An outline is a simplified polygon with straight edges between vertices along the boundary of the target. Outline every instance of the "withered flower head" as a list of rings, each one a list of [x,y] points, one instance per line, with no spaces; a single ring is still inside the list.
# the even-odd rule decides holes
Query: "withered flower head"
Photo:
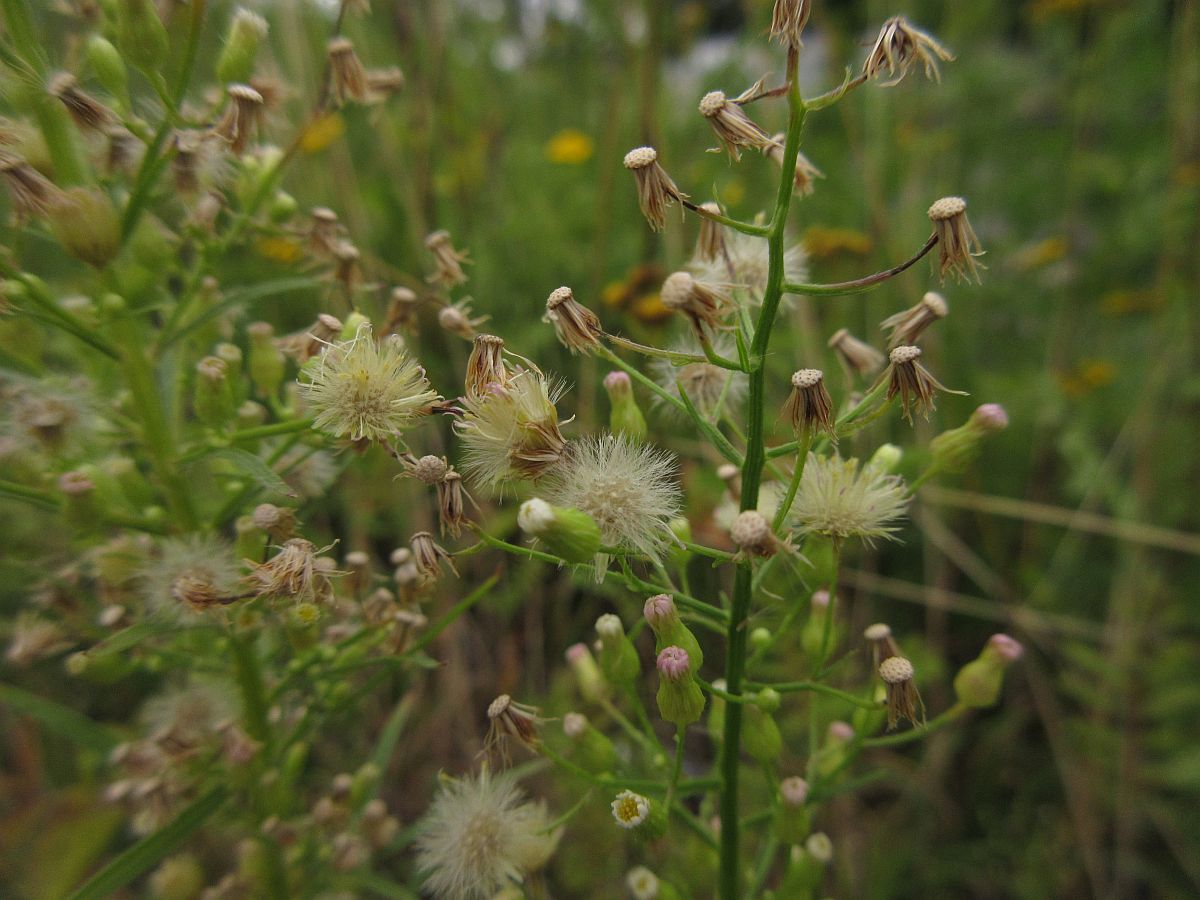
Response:
[[[852,335],[846,328],[837,331],[828,341],[828,346],[835,350],[841,364],[848,374],[867,377],[879,371],[883,366],[885,358],[878,350]]]
[[[435,542],[433,536],[430,532],[423,531],[413,534],[410,543],[414,562],[418,572],[426,579],[436,579],[440,573],[440,566],[443,561],[457,575],[451,554]]]
[[[18,221],[22,221],[32,215],[45,215],[63,196],[61,191],[23,158],[0,149],[0,172],[10,192],[14,214]]]
[[[333,592],[330,577],[342,574],[333,570],[319,555],[330,547],[319,549],[311,542],[302,538],[294,538],[285,542],[276,555],[266,562],[259,564],[249,560],[253,570],[246,578],[253,595],[264,597],[279,597],[309,602],[319,602],[331,598]]]
[[[467,278],[461,264],[468,262],[468,253],[457,251],[453,246],[449,232],[445,230],[437,230],[427,236],[425,246],[435,257],[436,271],[426,279],[431,283],[435,283],[447,288],[466,283]]]
[[[418,323],[418,296],[412,289],[402,286],[398,286],[392,289],[384,333],[404,331],[415,333]]]
[[[794,431],[824,429],[829,435],[831,440],[836,444],[836,435],[832,413],[832,399],[824,384],[824,376],[822,371],[817,369],[802,369],[795,372],[791,377],[792,390],[785,404],[784,413],[788,418]]]
[[[885,623],[874,623],[866,628],[863,633],[863,637],[870,644],[872,656],[872,664],[877,669],[885,659],[901,656],[901,651],[893,636],[891,628]]]
[[[712,91],[704,96],[699,105],[699,111],[709,122],[725,150],[734,161],[740,160],[740,147],[765,149],[775,143],[772,137],[749,118],[739,105],[727,99],[722,91]]]
[[[308,329],[275,338],[275,344],[280,351],[301,365],[309,359],[317,355],[342,332],[343,324],[336,316],[322,312]]]
[[[915,671],[911,662],[902,656],[892,656],[882,661],[878,667],[879,674],[885,683],[888,725],[889,730],[894,729],[901,718],[906,719],[915,725],[923,724],[925,719],[925,709],[914,679]]]
[[[59,72],[51,78],[48,84],[48,92],[62,102],[80,130],[101,131],[115,120],[112,113],[97,100],[79,88],[77,80],[74,75],[67,72]]]
[[[756,510],[744,510],[736,516],[730,529],[731,539],[741,555],[768,558],[775,555],[783,545],[775,535],[768,518]]]
[[[464,299],[454,304],[448,305],[440,309],[438,313],[438,321],[440,326],[448,332],[466,340],[474,340],[477,334],[476,329],[490,319],[489,315],[474,316],[471,307],[469,299]]]
[[[705,337],[705,328],[716,330],[720,327],[722,317],[731,309],[731,298],[725,286],[696,279],[691,273],[679,271],[670,275],[663,283],[660,294],[663,305],[686,316],[699,336]]]
[[[322,256],[333,256],[334,250],[342,240],[342,230],[338,216],[333,210],[326,207],[314,207],[311,211],[308,238],[309,247],[315,253]]]
[[[942,391],[961,395],[965,392],[950,390],[936,380],[920,362],[921,350],[914,346],[898,346],[890,352],[889,384],[887,394],[888,401],[899,394],[904,417],[911,423],[914,408],[928,420],[929,413],[935,409],[935,391]]]
[[[368,96],[368,103],[379,103],[400,92],[404,88],[405,80],[402,70],[398,67],[393,66],[388,68],[367,70],[366,77]]]
[[[485,739],[484,752],[489,754],[494,749],[498,749],[503,760],[508,761],[507,741],[511,738],[531,749],[538,747],[541,743],[538,730],[542,721],[538,708],[514,701],[509,694],[502,694],[490,703],[487,710],[489,729]]]
[[[370,98],[370,92],[367,73],[358,57],[351,41],[343,36],[338,36],[329,41],[327,48],[330,71],[332,95],[340,106],[348,101],[366,103]]]
[[[802,46],[801,33],[807,22],[811,13],[811,0],[776,0],[773,11],[770,33],[771,37],[778,39],[782,43],[797,47]]]
[[[980,281],[979,269],[987,268],[974,259],[984,253],[979,241],[966,215],[966,200],[960,197],[946,197],[938,200],[929,209],[928,214],[934,226],[939,250],[939,273],[943,281],[948,271],[958,280],[969,280]]]
[[[465,392],[468,397],[477,398],[482,396],[492,384],[505,384],[508,379],[508,372],[502,356],[504,345],[503,338],[490,334],[480,334],[475,337],[471,353],[467,363],[465,381]]]
[[[795,188],[803,196],[809,196],[813,194],[815,187],[814,183],[815,179],[825,177],[822,171],[817,168],[803,153],[799,152],[796,159],[794,182]],[[784,144],[786,135],[780,131],[771,138],[773,143],[763,149],[763,153],[778,166],[782,167],[784,159]]]
[[[701,217],[698,239],[695,253],[695,257],[702,262],[712,263],[728,258],[728,251],[726,239],[725,228],[722,224],[706,217]],[[710,201],[701,205],[700,209],[715,214],[721,214],[722,210],[717,203]]]
[[[423,456],[418,459],[406,454],[402,461],[405,465],[406,473],[411,475],[426,485],[436,485],[443,479],[450,467],[445,457],[440,457],[432,454]]]
[[[262,503],[255,507],[252,513],[252,521],[256,527],[266,532],[270,539],[277,542],[286,541],[296,536],[297,530],[296,512],[294,508],[286,507],[280,507],[270,503]]]
[[[876,78],[881,76],[886,67],[888,80],[881,82],[882,86],[893,86],[899,83],[918,61],[923,64],[926,77],[941,81],[937,60],[952,61],[955,57],[931,36],[912,27],[905,18],[897,16],[886,21],[880,31],[875,43],[864,64],[862,72],[866,78]]]
[[[624,167],[633,172],[637,184],[639,207],[653,231],[662,231],[665,226],[665,216],[667,207],[676,202],[682,203],[687,197],[678,188],[659,163],[657,151],[651,147],[640,147],[629,151],[624,158]]]
[[[880,325],[882,330],[889,332],[889,349],[894,348],[899,345],[915,343],[929,326],[948,314],[948,306],[945,300],[940,294],[928,291],[917,305],[888,317]]]
[[[143,145],[130,131],[119,124],[113,123],[104,128],[104,134],[108,142],[107,146],[106,165],[107,171],[111,174],[120,172],[128,174],[132,174],[140,160],[143,149]]]
[[[251,132],[260,125],[264,103],[264,98],[256,89],[244,84],[230,84],[227,89],[230,102],[225,114],[213,129],[214,133],[226,141],[235,155],[240,155],[245,149],[250,139]]]
[[[361,256],[360,252],[354,244],[346,239],[336,242],[332,250],[332,255],[335,263],[333,277],[347,292],[352,291],[359,281],[359,265]]]
[[[459,536],[466,521],[464,502],[465,491],[462,486],[462,477],[451,467],[437,484],[437,492],[439,504],[439,517],[440,529],[443,534],[448,532],[455,537]]]
[[[582,352],[587,353],[600,344],[600,336],[604,333],[601,324],[595,313],[575,300],[571,287],[563,286],[552,291],[546,302],[546,312],[544,320],[552,323],[559,341],[573,353]]]

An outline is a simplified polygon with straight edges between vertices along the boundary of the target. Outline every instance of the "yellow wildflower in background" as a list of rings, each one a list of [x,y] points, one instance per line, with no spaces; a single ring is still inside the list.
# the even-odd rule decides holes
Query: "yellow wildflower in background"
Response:
[[[1060,261],[1067,255],[1069,248],[1066,238],[1060,236],[1052,236],[1026,246],[1014,253],[1011,259],[1011,264],[1020,271],[1030,271]]]
[[[294,263],[303,257],[303,249],[297,241],[282,237],[262,237],[255,243],[255,250],[259,255],[280,263]]]
[[[330,113],[314,121],[306,127],[299,141],[299,147],[304,153],[313,154],[320,152],[345,133],[345,122],[339,113]]]
[[[1080,361],[1071,373],[1060,373],[1058,377],[1063,391],[1067,396],[1075,398],[1081,397],[1097,389],[1111,384],[1116,379],[1117,369],[1113,362],[1103,359],[1086,359]]]
[[[844,254],[855,256],[865,256],[872,250],[872,239],[863,232],[849,229],[827,227],[815,225],[806,230],[803,237],[803,244],[810,258],[817,259],[826,259]]]
[[[545,156],[551,163],[566,165],[579,165],[589,160],[594,152],[594,143],[590,136],[578,129],[568,128],[560,131],[549,139],[545,147]]]
[[[1100,308],[1103,313],[1110,316],[1120,316],[1157,311],[1164,306],[1163,297],[1158,293],[1152,290],[1115,289],[1104,294],[1100,300]]]

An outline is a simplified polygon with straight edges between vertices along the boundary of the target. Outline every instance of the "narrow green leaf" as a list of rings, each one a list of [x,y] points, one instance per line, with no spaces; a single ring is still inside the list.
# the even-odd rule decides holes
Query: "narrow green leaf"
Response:
[[[0,684],[0,704],[36,720],[48,729],[73,741],[82,747],[104,754],[108,753],[118,741],[105,727],[94,722],[75,710],[34,694],[9,685]]]
[[[207,458],[225,460],[255,482],[261,488],[273,496],[296,497],[295,493],[279,475],[263,459],[248,451],[237,448],[223,448],[212,451]]]
[[[169,824],[126,849],[71,896],[71,900],[100,900],[132,882],[175,851],[219,809],[229,797],[229,789],[224,786],[217,786],[205,793]]]
[[[272,296],[317,287],[321,282],[311,277],[291,277],[266,282],[242,289],[230,290],[221,301],[206,309],[163,340],[161,347],[165,349],[237,305],[249,303]]]

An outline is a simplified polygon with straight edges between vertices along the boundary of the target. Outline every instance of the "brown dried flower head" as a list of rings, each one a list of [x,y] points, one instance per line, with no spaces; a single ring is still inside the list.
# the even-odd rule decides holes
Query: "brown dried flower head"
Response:
[[[310,223],[308,235],[308,244],[311,250],[318,255],[325,257],[332,257],[337,246],[342,242],[343,232],[337,213],[326,207],[314,207],[310,213]]]
[[[575,300],[571,287],[563,286],[552,291],[546,302],[546,311],[544,320],[553,324],[559,341],[573,353],[588,353],[600,344],[600,337],[604,333],[598,317],[592,311]]]
[[[442,534],[449,532],[453,537],[458,537],[467,521],[465,514],[464,500],[465,492],[462,486],[462,476],[451,467],[437,484],[437,491],[439,506],[439,523]]]
[[[897,16],[886,21],[879,32],[877,39],[864,64],[862,74],[868,79],[881,77],[886,68],[888,81],[881,81],[881,86],[893,86],[899,83],[918,62],[923,64],[926,77],[940,82],[940,72],[937,61],[954,61],[954,55],[926,33],[912,27],[904,17]]]
[[[314,543],[302,538],[292,538],[284,543],[277,554],[265,563],[246,561],[252,565],[252,571],[246,578],[253,595],[264,597],[279,597],[308,602],[321,602],[333,596],[331,577],[340,574],[321,561],[320,556],[328,547],[318,549]]]
[[[331,314],[321,313],[309,329],[275,338],[275,344],[280,351],[301,365],[309,359],[319,354],[325,346],[340,334],[343,328],[341,320]]]
[[[354,244],[346,239],[338,242],[334,245],[332,252],[334,263],[333,279],[346,291],[350,292],[356,287],[360,280],[360,252]]]
[[[797,47],[802,46],[801,35],[811,13],[811,0],[776,0],[773,10],[770,35],[782,43]]]
[[[695,257],[701,261],[711,263],[728,258],[725,228],[722,224],[707,217],[701,217],[699,232],[695,253]],[[716,202],[710,201],[700,205],[700,209],[713,214],[721,214],[722,210]]]
[[[474,339],[472,350],[467,363],[465,381],[465,392],[468,397],[477,398],[483,395],[491,384],[505,384],[508,379],[508,371],[503,359],[504,342],[502,338],[489,334],[479,334]]]
[[[659,163],[657,150],[649,146],[632,149],[624,156],[624,167],[633,172],[637,184],[639,207],[653,231],[662,231],[665,226],[666,209],[673,203],[682,203],[688,196],[682,193]]]
[[[841,364],[848,374],[863,377],[868,377],[879,371],[884,365],[885,357],[875,348],[852,335],[848,329],[843,328],[834,333],[828,341],[828,346],[834,350]]]
[[[379,103],[400,92],[405,84],[405,76],[399,67],[392,66],[387,68],[367,70],[366,77],[369,103]]]
[[[3,178],[10,193],[15,218],[20,222],[31,216],[45,214],[62,198],[62,192],[23,158],[15,154],[0,149],[0,174]]]
[[[881,323],[880,328],[889,333],[888,349],[904,344],[913,344],[919,339],[928,327],[948,314],[948,306],[945,300],[939,293],[927,292],[919,303],[908,309],[890,316]]]
[[[747,147],[764,150],[775,143],[774,139],[752,120],[746,114],[737,103],[729,100],[722,91],[712,91],[704,96],[699,105],[699,111],[709,122],[726,152],[736,161],[740,160],[740,148]]]
[[[967,202],[962,197],[946,197],[938,200],[927,211],[934,226],[939,250],[939,275],[944,280],[948,271],[958,280],[981,280],[979,270],[986,267],[976,261],[976,257],[983,255],[984,251],[966,215]]]
[[[222,118],[213,129],[213,133],[226,141],[235,155],[241,155],[249,142],[252,131],[260,126],[264,104],[264,98],[256,89],[244,84],[230,84],[227,89],[229,104]]]
[[[935,391],[965,395],[965,392],[951,390],[942,385],[920,362],[921,351],[919,347],[905,345],[894,348],[890,353],[889,382],[887,393],[887,400],[900,396],[903,415],[911,424],[913,408],[919,411],[926,419],[935,408]]]
[[[397,285],[391,292],[384,333],[396,333],[403,331],[410,333],[415,333],[418,325],[418,309],[419,299],[417,293],[407,287]]]
[[[886,694],[888,729],[893,730],[901,719],[906,719],[915,725],[923,724],[925,719],[925,708],[914,680],[915,672],[912,662],[901,656],[892,656],[882,661],[877,668],[886,686]]]
[[[775,535],[770,522],[762,513],[756,510],[745,510],[738,514],[730,528],[730,537],[742,556],[768,558],[775,555],[781,548],[782,544]]]
[[[476,329],[490,319],[489,315],[474,316],[471,307],[469,299],[464,299],[454,304],[448,305],[440,309],[438,315],[439,325],[448,332],[464,339],[473,341],[477,334]]]
[[[339,106],[349,101],[360,103],[367,103],[371,96],[367,73],[358,56],[351,41],[343,36],[338,36],[329,41],[327,48],[330,72],[332,94]]]
[[[811,196],[815,188],[814,179],[825,177],[823,172],[816,167],[802,152],[798,152],[795,167],[794,185],[797,191],[803,196]],[[763,149],[763,153],[778,166],[782,167],[784,160],[784,143],[786,135],[781,131],[772,137],[773,143]]]
[[[661,301],[668,309],[685,314],[700,338],[705,338],[705,329],[716,330],[720,327],[722,317],[730,311],[732,304],[728,289],[723,285],[702,281],[685,271],[677,271],[669,276],[663,283],[660,294]]]
[[[883,661],[891,657],[903,655],[894,637],[890,626],[885,623],[874,623],[866,628],[863,633],[864,639],[869,643],[871,650],[873,667],[878,668]]]
[[[414,562],[419,573],[426,579],[436,579],[440,573],[440,566],[443,561],[457,575],[451,554],[435,542],[433,536],[430,532],[422,531],[413,535],[410,542]]]
[[[508,761],[507,742],[510,738],[533,750],[541,744],[538,730],[542,721],[538,708],[514,701],[509,694],[502,694],[490,703],[487,710],[489,728],[484,746],[484,752],[489,753],[494,749],[498,748],[503,759]]]
[[[266,532],[271,540],[277,542],[286,541],[296,536],[297,532],[296,512],[294,508],[286,507],[280,507],[270,503],[264,503],[256,506],[252,513],[252,521],[256,527]]]
[[[435,258],[436,271],[428,277],[427,281],[448,288],[465,283],[468,279],[461,265],[469,262],[468,253],[457,251],[453,246],[449,232],[445,230],[437,230],[427,236],[425,245]]]
[[[114,121],[114,116],[103,104],[80,89],[76,77],[68,72],[59,72],[52,77],[47,85],[48,92],[62,102],[78,127],[83,130],[94,131],[102,131]]]
[[[796,433],[805,430],[810,432],[820,429],[825,430],[835,444],[837,439],[832,416],[832,399],[824,383],[824,376],[822,370],[809,368],[796,371],[791,378],[792,390],[785,404],[784,412]]]

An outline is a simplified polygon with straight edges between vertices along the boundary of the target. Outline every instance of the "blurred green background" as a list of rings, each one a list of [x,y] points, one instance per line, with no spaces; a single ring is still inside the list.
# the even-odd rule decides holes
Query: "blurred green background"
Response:
[[[940,195],[963,194],[987,254],[983,286],[947,286],[951,313],[926,343],[938,379],[971,395],[946,398],[917,441],[962,421],[978,402],[1004,403],[1012,423],[965,478],[923,493],[901,544],[858,557],[846,578],[853,623],[886,618],[923,659],[944,661],[943,683],[996,630],[1013,632],[1029,649],[997,710],[930,738],[923,747],[880,757],[890,777],[833,804],[822,824],[836,844],[836,897],[1190,897],[1200,892],[1200,531],[1196,304],[1200,283],[1200,5],[1188,0],[1009,0],[815,3],[801,64],[806,95],[826,91],[863,58],[879,22],[901,12],[956,51],[939,84],[912,75],[896,88],[865,87],[807,122],[802,150],[826,175],[793,212],[795,237],[808,248],[812,281],[842,281],[904,260],[927,234],[926,207]],[[651,142],[682,189],[748,220],[770,203],[775,169],[752,155],[734,167],[717,153],[695,103],[710,88],[736,93],[783,62],[764,38],[771,5],[763,0],[664,3],[653,0],[374,0],[371,16],[347,28],[368,65],[401,65],[407,81],[403,95],[381,107],[345,109],[307,142],[282,183],[302,204],[336,207],[376,278],[416,286],[428,266],[423,235],[446,227],[473,258],[467,294],[511,348],[575,383],[564,405],[580,434],[606,420],[596,363],[569,358],[540,319],[548,291],[566,283],[615,331],[652,343],[671,340],[653,290],[690,255],[696,225],[671,222],[663,237],[647,231],[621,158],[627,148]],[[389,798],[410,821],[424,808],[436,769],[459,770],[476,751],[481,703],[502,690],[535,701],[554,691],[562,647],[585,636],[605,598],[542,568],[510,563],[503,591],[438,654],[448,660],[400,753]],[[0,818],[0,848],[0,894],[61,850],[36,827],[76,801],[48,755],[15,725],[0,741],[6,772]],[[773,344],[780,381],[798,364],[835,367],[824,340],[840,326],[879,342],[878,321],[916,302],[934,281],[923,263],[871,295],[796,303]],[[414,491],[380,458],[349,471],[334,496],[304,513],[350,544],[388,547],[421,524]],[[282,142],[310,99],[322,65],[330,4],[250,4],[272,22],[271,66],[292,95],[267,130]],[[454,392],[469,348],[428,317],[416,345],[438,389]],[[4,607],[14,610],[31,576],[12,561],[45,547],[36,522],[5,525]],[[625,868],[569,837],[555,865],[563,896],[593,896],[578,870],[601,865],[613,885]],[[285,253],[265,242],[228,258],[223,282],[254,281],[292,271]],[[693,460],[685,473],[697,535],[721,489],[712,472]],[[310,323],[322,298],[294,296],[254,312],[286,329]],[[34,271],[72,278],[57,262],[4,229]],[[354,734],[324,752],[331,766],[363,758]],[[655,419],[662,443],[695,457],[690,438]],[[28,674],[26,685],[52,692],[65,675]],[[121,701],[91,699],[92,714],[117,719]],[[782,125],[782,109],[754,110],[766,128]],[[949,702],[934,686],[925,699],[936,710]],[[496,566],[479,560],[468,579]]]

